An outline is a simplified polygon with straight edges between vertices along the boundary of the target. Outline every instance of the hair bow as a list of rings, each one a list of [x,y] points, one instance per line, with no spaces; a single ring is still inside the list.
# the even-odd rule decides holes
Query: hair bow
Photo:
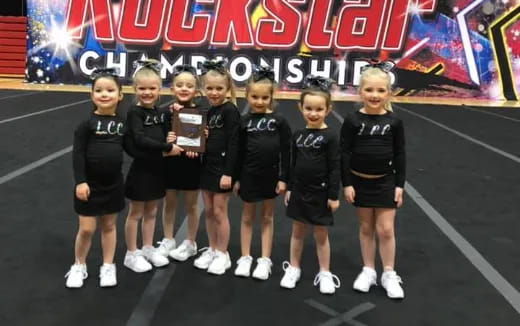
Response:
[[[271,82],[275,82],[275,76],[273,68],[271,66],[253,65],[252,77],[255,82],[257,82],[263,79],[267,79],[271,81]]]
[[[369,68],[377,68],[387,73],[388,73],[395,67],[395,63],[391,61],[381,61],[371,60],[368,65],[364,66],[361,68],[361,72],[362,72]]]
[[[226,70],[227,60],[218,60],[214,59],[212,60],[207,60],[202,63],[202,74],[206,74],[208,71],[213,70],[218,72],[222,74],[226,74]]]
[[[118,78],[119,76],[119,69],[113,68],[96,68],[92,73],[90,77],[93,80],[97,79],[101,77],[105,77],[109,76],[111,77]]]
[[[136,72],[143,68],[148,68],[153,70],[158,73],[159,73],[162,67],[162,64],[159,62],[152,61],[148,60],[137,60],[133,62],[133,68],[135,69],[135,73]]]
[[[177,76],[182,73],[185,72],[191,73],[192,75],[196,76],[197,74],[196,69],[192,66],[188,64],[182,64],[184,65],[179,65],[175,66],[173,72],[173,76]]]
[[[322,76],[306,75],[303,81],[303,84],[304,88],[317,88],[325,92],[330,92],[331,87],[334,82],[334,80],[328,78],[320,77]]]

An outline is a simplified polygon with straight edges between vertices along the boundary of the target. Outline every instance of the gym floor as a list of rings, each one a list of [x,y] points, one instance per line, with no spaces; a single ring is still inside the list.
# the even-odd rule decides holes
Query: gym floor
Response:
[[[520,138],[517,131],[520,126],[520,110],[516,108],[496,108],[440,104],[396,103],[394,109],[404,122],[407,142],[407,180],[404,206],[397,211],[396,226],[397,248],[396,269],[402,278],[406,297],[400,301],[389,300],[381,286],[373,287],[368,295],[352,291],[352,282],[362,267],[354,209],[343,200],[335,216],[335,225],[330,228],[331,256],[331,271],[341,279],[341,286],[333,296],[322,296],[312,283],[318,267],[313,238],[307,238],[302,259],[302,278],[294,290],[281,289],[278,285],[283,273],[282,262],[289,258],[290,227],[281,198],[276,203],[273,254],[273,275],[266,281],[238,278],[233,275],[234,266],[223,276],[214,276],[194,268],[191,260],[138,275],[122,265],[125,249],[123,228],[126,210],[118,217],[118,242],[116,254],[118,269],[118,286],[110,289],[99,289],[97,276],[101,259],[99,233],[95,236],[88,260],[89,276],[83,288],[75,290],[66,289],[64,276],[73,261],[73,246],[78,222],[72,206],[73,184],[71,149],[73,130],[92,108],[88,93],[3,89],[0,93],[0,215],[2,222],[0,229],[0,290],[0,325],[7,325],[251,325],[361,325],[374,326],[399,325],[520,325],[520,235],[520,200],[518,188],[520,181]],[[240,253],[239,235],[241,202],[233,195],[229,207],[231,234],[229,250],[234,264]],[[339,133],[343,116],[358,107],[355,102],[337,101],[325,122]],[[278,109],[295,129],[303,127],[303,120],[293,100],[278,100]],[[178,208],[176,222],[176,237],[179,244],[187,233],[182,208]],[[254,234],[252,252],[255,258],[261,253],[258,225]],[[197,241],[200,248],[208,245],[202,220]],[[163,237],[159,216],[155,233],[157,242]],[[120,108],[128,107],[134,96],[127,94]],[[169,96],[162,96],[162,103],[170,100]],[[124,170],[130,165],[126,158]],[[238,107],[245,107],[241,99]]]

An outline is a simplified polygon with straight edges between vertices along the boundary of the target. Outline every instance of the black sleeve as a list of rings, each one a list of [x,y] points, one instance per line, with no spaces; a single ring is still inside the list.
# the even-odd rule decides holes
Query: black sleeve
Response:
[[[136,146],[142,149],[155,151],[162,152],[168,152],[172,149],[172,144],[166,143],[166,139],[159,141],[152,138],[146,135],[144,128],[143,119],[139,112],[135,110],[129,110],[127,117],[127,126],[131,130],[130,134]]]
[[[235,167],[237,160],[239,148],[239,135],[240,119],[240,115],[237,108],[233,105],[229,105],[223,112],[224,118],[224,125],[226,129],[226,159],[224,171],[224,175],[229,176],[233,176],[235,172]]]
[[[87,120],[79,124],[74,133],[73,148],[73,169],[75,181],[75,185],[82,183],[87,182],[86,177],[86,151],[88,142],[89,134],[89,121]]]
[[[289,178],[290,154],[291,140],[292,136],[291,130],[289,125],[285,118],[281,117],[280,120],[280,128],[279,132],[280,140],[280,181],[288,183]]]
[[[295,181],[295,169],[297,158],[297,150],[296,143],[294,139],[294,134],[291,138],[290,149],[290,164],[288,174],[289,183],[288,184],[288,190],[290,191],[293,189]]]
[[[352,152],[352,148],[354,143],[355,132],[355,128],[351,122],[349,115],[347,115],[344,120],[341,130],[340,135],[341,166],[341,175],[343,187],[346,187],[352,185],[350,175],[350,164]]]
[[[339,146],[337,136],[332,132],[330,132],[329,141],[327,147],[327,153],[328,175],[329,179],[328,181],[329,185],[328,190],[328,198],[331,200],[337,200],[338,198],[339,185],[340,173],[340,169]]]
[[[393,137],[394,155],[394,160],[393,158],[396,174],[396,186],[400,187],[404,187],[406,175],[406,161],[405,142],[404,127],[402,122],[399,118],[393,131],[394,139]]]

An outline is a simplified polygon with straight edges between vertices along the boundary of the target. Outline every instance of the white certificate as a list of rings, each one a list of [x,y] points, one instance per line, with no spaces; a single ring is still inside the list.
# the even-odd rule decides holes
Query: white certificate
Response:
[[[182,146],[190,146],[197,147],[201,145],[201,139],[200,137],[196,138],[191,138],[180,136],[178,136],[176,141],[177,145]]]

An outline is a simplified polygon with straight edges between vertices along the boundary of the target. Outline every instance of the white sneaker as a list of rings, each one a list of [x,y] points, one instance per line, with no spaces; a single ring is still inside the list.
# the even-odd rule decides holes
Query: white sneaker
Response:
[[[125,255],[124,262],[124,266],[125,266],[135,272],[138,273],[146,272],[151,270],[152,269],[152,265],[143,257],[143,253],[139,250],[132,251],[134,252],[127,251]]]
[[[196,242],[193,242],[189,240],[184,240],[180,246],[175,249],[174,249],[169,252],[169,256],[174,259],[178,261],[185,261],[189,258],[196,255],[197,253],[197,246]]]
[[[353,289],[362,292],[367,293],[372,285],[377,285],[377,274],[375,270],[369,267],[365,266],[357,277],[353,284]]]
[[[66,280],[66,287],[69,288],[81,288],[83,285],[83,281],[88,277],[87,268],[86,264],[74,264],[66,274],[65,276]]]
[[[175,239],[171,239],[163,238],[163,240],[158,242],[158,246],[159,245],[156,249],[157,249],[158,253],[165,257],[167,257],[170,251],[171,251],[176,248],[176,243]]]
[[[314,280],[314,286],[318,285],[319,283],[320,287],[320,292],[323,294],[331,294],[335,293],[335,289],[340,287],[341,284],[339,278],[335,275],[333,274],[329,271],[320,271],[316,276]]]
[[[268,257],[261,257],[257,259],[257,265],[253,272],[253,277],[260,280],[266,280],[268,279],[271,272],[272,262],[270,258]]]
[[[387,271],[382,274],[381,279],[381,285],[386,289],[388,297],[394,299],[404,299],[404,292],[400,284],[403,283],[400,277],[396,273],[395,271]]]
[[[222,252],[218,250],[215,250],[215,257],[209,266],[207,270],[208,273],[216,275],[220,275],[224,274],[226,270],[230,268],[232,264],[231,263],[230,257],[228,252]]]
[[[117,285],[116,268],[115,264],[104,264],[100,267],[100,271],[99,278],[100,276],[100,281],[99,283],[100,287],[112,287]]]
[[[249,256],[243,256],[239,258],[237,262],[237,266],[234,272],[235,277],[236,276],[243,277],[249,277],[250,275],[250,271],[253,259],[252,257],[248,255]]]
[[[203,252],[198,258],[194,260],[194,265],[195,267],[200,269],[207,270],[211,263],[215,257],[215,252],[212,248],[208,247],[206,247],[201,249],[198,251],[203,251]]]
[[[143,256],[151,263],[156,267],[160,267],[165,266],[169,264],[169,259],[159,253],[154,247],[150,246],[144,246],[142,249]]]
[[[296,285],[296,284],[299,280],[301,275],[301,269],[291,266],[289,262],[285,261],[282,265],[285,272],[284,276],[283,276],[281,281],[280,284],[281,287],[289,289],[293,289]]]

